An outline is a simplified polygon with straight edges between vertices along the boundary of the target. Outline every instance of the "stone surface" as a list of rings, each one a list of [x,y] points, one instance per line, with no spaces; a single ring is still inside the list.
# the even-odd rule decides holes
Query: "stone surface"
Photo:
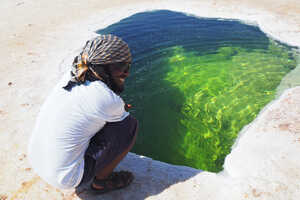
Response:
[[[56,189],[48,185],[32,171],[26,157],[27,142],[40,107],[55,82],[59,77],[59,72],[66,70],[67,59],[77,51],[84,44],[86,40],[95,35],[95,31],[128,16],[138,12],[156,9],[166,9],[185,12],[202,17],[221,17],[231,19],[240,19],[249,23],[256,24],[271,37],[291,45],[300,47],[300,5],[298,0],[219,0],[202,1],[194,0],[163,1],[129,0],[125,2],[120,0],[88,0],[83,2],[78,0],[69,1],[65,0],[40,1],[26,0],[2,0],[0,8],[0,40],[1,46],[0,51],[1,63],[0,67],[2,74],[0,88],[0,142],[0,199],[31,199],[58,199],[68,200],[83,199],[87,200],[102,199],[152,199],[176,199],[237,200],[246,199],[277,200],[297,200],[300,196],[300,162],[299,158],[300,148],[300,86],[286,91],[278,100],[272,102],[262,111],[255,121],[242,130],[236,142],[230,155],[226,158],[223,171],[217,174],[205,172],[182,166],[174,166],[130,153],[118,168],[132,170],[136,177],[135,181],[126,189],[99,196],[92,196],[84,186],[77,191],[70,190],[66,191]],[[300,79],[292,73],[292,87]]]

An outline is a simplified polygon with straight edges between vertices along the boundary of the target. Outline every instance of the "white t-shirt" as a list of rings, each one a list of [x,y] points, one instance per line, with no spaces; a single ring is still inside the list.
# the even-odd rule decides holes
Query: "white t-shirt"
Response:
[[[40,112],[37,119],[35,127],[29,142],[28,151],[29,160],[35,172],[47,182],[54,186],[62,189],[66,189],[76,187],[80,182],[82,178],[84,169],[84,155],[92,136],[104,126],[106,122],[111,122],[120,121],[126,118],[130,114],[124,110],[124,101],[110,89],[101,81],[87,82],[81,85],[73,87],[70,92],[62,88],[69,81],[69,76],[67,73],[56,86],[41,108]]]

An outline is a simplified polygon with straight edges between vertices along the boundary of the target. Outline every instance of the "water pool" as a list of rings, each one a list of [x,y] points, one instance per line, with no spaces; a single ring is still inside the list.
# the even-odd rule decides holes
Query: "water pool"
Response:
[[[250,123],[262,108],[275,97],[276,89],[283,77],[296,66],[295,53],[292,49],[268,38],[258,27],[247,25],[235,20],[230,20],[199,18],[181,13],[164,10],[136,14],[97,32],[101,34],[111,33],[121,37],[130,45],[134,59],[130,77],[126,84],[126,90],[122,96],[126,102],[133,105],[131,112],[140,121],[140,129],[138,139],[132,151],[155,159],[174,164],[185,165],[204,170],[216,172],[222,170],[222,164],[241,128]]]

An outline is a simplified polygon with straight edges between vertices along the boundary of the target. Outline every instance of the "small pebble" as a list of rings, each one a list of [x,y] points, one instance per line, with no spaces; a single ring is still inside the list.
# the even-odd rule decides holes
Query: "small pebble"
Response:
[[[18,159],[21,161],[28,156],[25,155],[27,154],[22,154],[20,158]]]
[[[31,168],[25,168],[25,171],[31,171]]]
[[[0,200],[7,200],[9,198],[5,195],[1,195],[0,193]]]
[[[16,6],[20,6],[20,5],[24,4],[24,2],[20,2],[16,4]]]

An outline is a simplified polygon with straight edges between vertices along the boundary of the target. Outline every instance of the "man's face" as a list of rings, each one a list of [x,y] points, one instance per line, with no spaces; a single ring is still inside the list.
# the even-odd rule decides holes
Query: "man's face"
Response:
[[[109,68],[109,70],[111,78],[112,87],[113,91],[114,91],[119,94],[124,91],[124,88],[125,80],[129,75],[130,63],[119,63],[115,64],[111,64]]]

